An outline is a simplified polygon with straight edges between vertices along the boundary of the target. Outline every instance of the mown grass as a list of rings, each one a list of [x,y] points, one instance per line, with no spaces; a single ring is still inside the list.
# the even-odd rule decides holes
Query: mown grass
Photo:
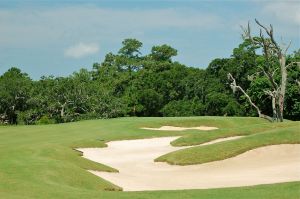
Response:
[[[244,136],[258,133],[262,133],[274,129],[283,129],[287,127],[291,127],[295,126],[299,128],[300,128],[300,123],[298,122],[287,122],[283,123],[257,123],[250,125],[249,125],[242,123],[243,124],[237,123],[241,126],[235,127],[232,126],[228,128],[224,127],[221,127],[220,129],[198,133],[187,134],[179,138],[172,142],[170,143],[174,146],[186,146],[197,145],[214,140],[220,138],[224,138],[236,136]]]
[[[190,148],[185,149],[172,152],[157,158],[155,161],[166,162],[170,164],[183,165],[199,164],[213,161],[222,160],[235,156],[255,148],[271,145],[284,144],[300,144],[300,136],[299,125],[295,125],[291,126],[286,125],[287,127],[276,128],[269,130],[255,133],[245,137],[235,140],[213,144],[214,145],[197,146]]]
[[[300,182],[248,187],[223,189],[172,191],[138,192],[120,192],[121,188],[85,171],[88,169],[113,172],[118,172],[113,168],[87,160],[81,157],[79,152],[75,151],[74,148],[79,147],[105,147],[107,142],[113,140],[134,139],[180,135],[191,136],[197,134],[202,134],[197,131],[191,130],[180,132],[163,132],[143,130],[139,129],[141,127],[158,127],[162,125],[187,126],[196,126],[203,125],[219,127],[221,132],[222,128],[231,129],[238,128],[241,124],[249,126],[256,125],[272,125],[263,120],[255,118],[234,118],[212,117],[194,117],[190,118],[126,118],[106,120],[101,120],[83,121],[74,123],[38,126],[0,126],[0,198],[8,199],[13,198],[119,198],[198,198],[202,197],[207,198],[297,198],[299,194]],[[104,191],[106,190],[117,190],[115,191]]]

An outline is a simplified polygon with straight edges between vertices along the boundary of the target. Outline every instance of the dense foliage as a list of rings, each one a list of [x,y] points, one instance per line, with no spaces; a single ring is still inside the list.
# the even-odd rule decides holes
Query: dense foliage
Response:
[[[28,75],[17,68],[12,68],[0,76],[0,123],[17,124],[45,124],[66,122],[94,118],[107,118],[127,116],[181,116],[204,115],[255,116],[256,113],[241,93],[233,94],[227,80],[228,71],[234,75],[237,81],[251,96],[265,114],[271,114],[272,110],[269,96],[264,93],[264,89],[270,86],[266,78],[251,78],[258,70],[264,59],[247,40],[234,49],[231,58],[214,59],[206,69],[188,67],[178,62],[173,61],[173,57],[177,55],[177,50],[167,45],[153,46],[150,53],[146,55],[141,54],[142,43],[135,39],[125,39],[120,50],[116,54],[108,53],[102,63],[95,63],[91,71],[84,69],[74,73],[68,77],[43,77],[37,81],[32,80]],[[285,109],[285,119],[300,120],[300,88],[296,80],[300,80],[300,69],[296,65],[289,69]],[[300,61],[300,50],[287,56],[287,62]]]

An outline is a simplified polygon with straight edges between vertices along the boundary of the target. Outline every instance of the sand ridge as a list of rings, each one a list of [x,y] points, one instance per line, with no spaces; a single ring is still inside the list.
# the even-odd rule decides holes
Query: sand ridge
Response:
[[[212,188],[246,186],[251,185],[275,183],[293,181],[300,181],[300,144],[296,145],[287,144],[283,145],[275,145],[258,148],[229,159],[197,165],[182,166],[153,162],[154,159],[162,155],[185,147],[172,147],[169,143],[179,137],[162,137],[162,138],[116,141],[108,142],[108,147],[104,148],[91,148],[77,149],[83,152],[83,157],[118,169],[120,173],[113,173],[94,171],[90,172],[107,180],[123,188],[124,191],[164,190]],[[224,138],[214,142],[214,143],[223,141],[230,138]]]
[[[215,127],[204,126],[194,127],[184,127],[168,126],[163,126],[158,128],[142,127],[141,129],[149,130],[162,131],[176,131],[193,130],[199,130],[204,131],[215,130],[219,128]]]

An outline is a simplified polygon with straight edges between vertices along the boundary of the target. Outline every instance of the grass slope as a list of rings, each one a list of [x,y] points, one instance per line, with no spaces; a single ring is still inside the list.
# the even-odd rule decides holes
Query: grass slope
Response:
[[[178,139],[177,139],[171,143],[174,146],[186,146],[197,145],[214,140],[219,138],[223,138],[235,136],[244,136],[258,133],[262,133],[268,131],[276,129],[281,129],[281,130],[287,127],[291,127],[295,126],[299,128],[300,128],[300,123],[298,122],[287,122],[283,123],[259,123],[250,125],[244,124],[242,124],[236,128],[232,126],[228,128],[224,127],[221,127],[221,129],[200,133],[188,134],[183,136]]]
[[[155,161],[162,162],[168,162],[169,164],[184,165],[199,164],[213,161],[222,160],[239,155],[240,154],[255,148],[271,145],[284,144],[300,144],[300,133],[299,129],[300,125],[300,122],[287,122],[284,124],[273,124],[258,126],[256,124],[254,128],[247,127],[249,130],[243,129],[245,131],[240,132],[241,129],[234,131],[231,130],[223,132],[214,132],[210,135],[207,133],[200,136],[188,135],[183,139],[179,139],[172,144],[180,145],[177,143],[184,143],[184,145],[188,145],[189,141],[191,141],[191,145],[197,143],[203,142],[199,140],[193,140],[194,136],[198,139],[203,136],[203,140],[209,141],[216,138],[233,136],[240,135],[249,135],[242,138],[235,140],[224,142],[219,143],[211,145],[201,146],[197,146],[172,152],[157,158]],[[270,130],[266,130],[266,128],[268,125]],[[258,131],[259,128],[263,131]]]
[[[158,127],[162,125],[189,126],[197,126],[202,125],[215,126],[226,129],[238,129],[241,124],[245,126],[257,126],[255,128],[266,125],[271,127],[275,124],[270,124],[263,120],[255,118],[234,118],[212,117],[194,117],[190,118],[125,118],[106,120],[101,120],[83,121],[74,123],[39,126],[0,126],[0,198],[23,198],[135,198],[199,198],[199,197],[210,198],[297,198],[299,194],[300,182],[237,188],[201,190],[171,191],[139,192],[112,192],[103,190],[120,190],[120,188],[106,181],[87,172],[86,169],[116,172],[118,171],[107,166],[90,161],[80,157],[80,153],[74,150],[75,147],[105,147],[107,141],[116,140],[145,138],[175,135],[183,135],[187,138],[200,134],[198,131],[192,130],[180,132],[162,132],[142,130],[139,127]],[[214,134],[224,137],[217,130]],[[296,125],[300,123],[292,123]]]

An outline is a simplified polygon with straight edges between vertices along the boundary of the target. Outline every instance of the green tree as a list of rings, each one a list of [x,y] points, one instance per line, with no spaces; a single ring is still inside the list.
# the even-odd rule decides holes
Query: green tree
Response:
[[[154,46],[152,47],[150,57],[154,60],[160,62],[171,62],[171,59],[172,57],[177,55],[177,50],[165,44],[164,45],[158,46]]]
[[[31,80],[26,73],[22,73],[20,69],[13,67],[3,74],[0,78],[0,117],[1,121],[6,123],[13,124],[17,124],[17,113],[26,110],[28,105],[26,100],[30,99]]]

